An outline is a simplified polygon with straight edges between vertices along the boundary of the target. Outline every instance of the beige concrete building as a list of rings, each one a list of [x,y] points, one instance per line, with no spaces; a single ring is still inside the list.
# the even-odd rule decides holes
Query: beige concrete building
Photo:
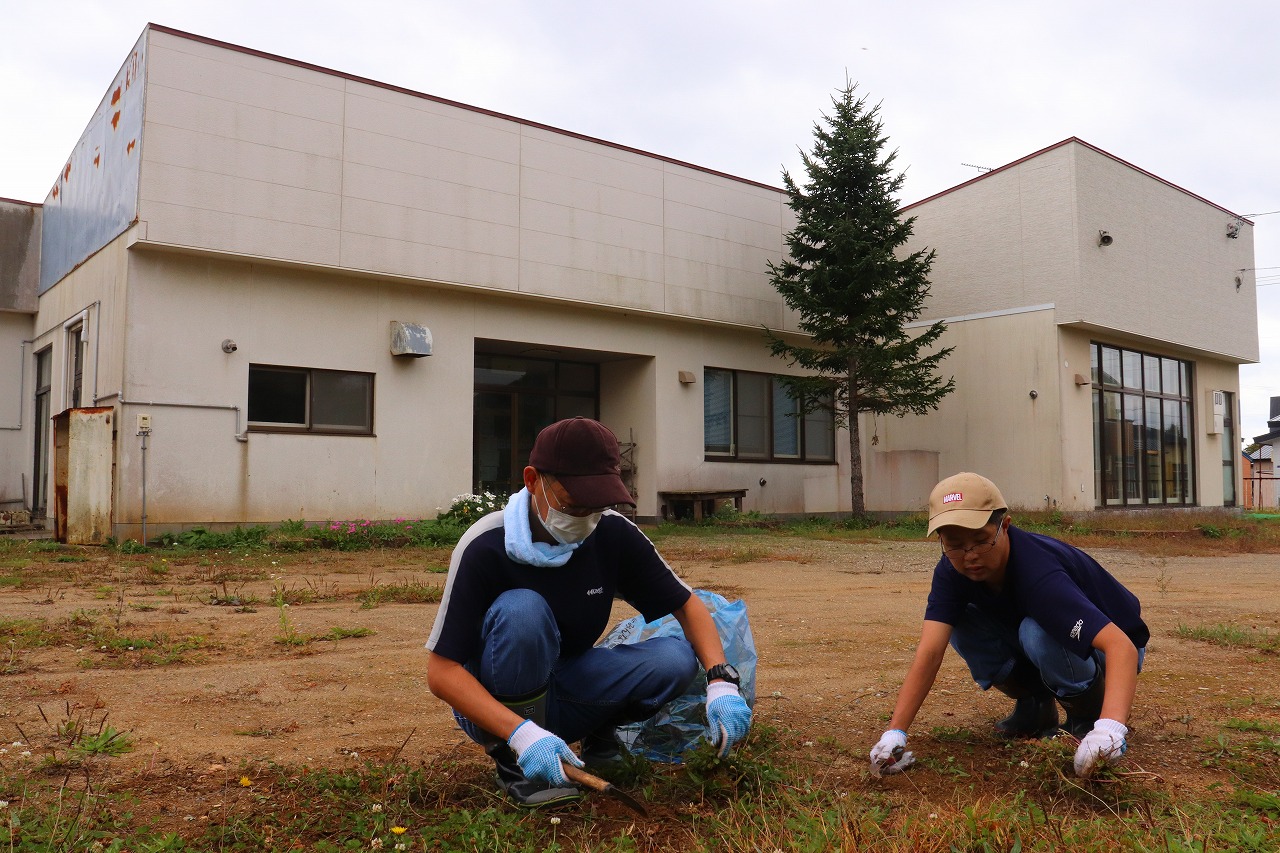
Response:
[[[969,468],[990,473],[1014,506],[1083,510],[1151,506],[1235,506],[1238,471],[1238,365],[1258,361],[1252,224],[1235,214],[1077,139],[1069,139],[904,209],[917,218],[914,243],[937,251],[926,318],[949,323],[943,344],[957,347],[947,366],[956,376],[956,392],[928,417],[881,422],[871,462],[881,484],[892,471],[898,481],[915,483],[915,491],[872,504],[878,508],[921,500],[938,476]]]
[[[513,487],[537,429],[560,416],[595,415],[632,448],[639,518],[660,516],[664,491],[746,489],[743,509],[783,515],[848,511],[848,439],[825,417],[798,419],[772,376],[788,371],[766,351],[761,326],[794,334],[796,322],[769,283],[766,262],[781,259],[792,218],[782,190],[619,145],[152,25],[145,30],[28,230],[39,235],[37,299],[0,306],[0,344],[22,371],[0,387],[7,418],[0,492],[31,482],[25,500],[40,513],[59,484],[96,494],[107,477],[112,534],[137,537],[144,512],[155,529],[203,524],[433,516],[461,492]],[[1256,326],[1251,277],[1250,225],[1224,210],[1073,139],[912,207],[920,243],[939,250],[929,316],[950,318],[957,392],[936,416],[865,424],[869,506],[883,510],[918,510],[937,476],[965,467],[985,471],[1020,505],[1086,509],[1129,500],[1134,481],[1145,504],[1230,504],[1207,391],[1227,392],[1224,425],[1234,410],[1237,364],[1257,359],[1257,341],[1233,331]],[[1142,406],[1169,403],[1176,450],[1159,450],[1157,468],[1130,446],[1145,435],[1129,414],[1132,358],[1182,380],[1176,394],[1138,395]],[[49,416],[76,407],[111,425],[106,470],[60,470]],[[34,248],[16,253],[28,282]],[[1141,490],[1164,477],[1159,502]]]

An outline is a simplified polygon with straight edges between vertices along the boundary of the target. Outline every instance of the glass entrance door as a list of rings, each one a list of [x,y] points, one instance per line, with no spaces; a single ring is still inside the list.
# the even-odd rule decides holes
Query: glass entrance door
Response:
[[[557,420],[577,416],[598,417],[598,365],[588,363],[521,358],[512,356],[476,353],[474,385],[473,484],[476,491],[507,495],[523,487],[523,474],[534,439],[542,428]]]

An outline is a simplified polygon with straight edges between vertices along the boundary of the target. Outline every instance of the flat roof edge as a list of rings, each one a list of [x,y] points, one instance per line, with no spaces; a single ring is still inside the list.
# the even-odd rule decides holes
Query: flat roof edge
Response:
[[[650,158],[663,162],[786,195],[785,189],[659,154],[553,126],[392,84],[232,43],[150,22],[147,27],[158,32],[240,53],[274,61],[360,83],[500,119]]]

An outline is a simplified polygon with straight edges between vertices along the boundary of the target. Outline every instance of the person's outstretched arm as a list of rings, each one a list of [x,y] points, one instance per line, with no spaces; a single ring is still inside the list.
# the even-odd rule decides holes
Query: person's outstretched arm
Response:
[[[904,751],[907,738],[907,731],[931,689],[942,662],[951,635],[952,625],[925,619],[916,653],[898,695],[890,725],[870,753],[873,772],[878,775],[882,772],[901,772],[915,760],[911,754]]]

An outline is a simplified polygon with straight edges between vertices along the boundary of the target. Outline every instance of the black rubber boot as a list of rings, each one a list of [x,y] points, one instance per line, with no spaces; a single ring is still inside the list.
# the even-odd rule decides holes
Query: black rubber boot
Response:
[[[1062,697],[1058,700],[1066,713],[1066,721],[1063,728],[1077,738],[1081,739],[1091,731],[1100,716],[1105,692],[1105,674],[1100,668],[1089,688],[1073,696]]]
[[[527,779],[520,768],[515,752],[501,739],[491,738],[484,743],[485,751],[495,762],[497,784],[513,803],[521,807],[534,808],[575,801],[583,795],[576,787],[553,787],[544,782]]]
[[[483,742],[485,751],[495,762],[497,785],[518,806],[532,808],[568,802],[579,799],[582,795],[578,788],[572,786],[556,787],[542,781],[528,779],[520,768],[517,755],[503,739],[488,735]],[[520,697],[495,697],[506,706],[525,718],[540,726],[545,726],[547,697],[545,688],[532,694]]]
[[[581,746],[580,757],[583,761],[587,770],[592,772],[607,771],[621,765],[622,761],[620,746],[616,736],[616,725],[606,725],[583,737]]]
[[[1057,731],[1058,715],[1053,693],[1043,684],[1038,671],[1028,663],[1020,661],[1004,683],[993,685],[996,689],[1015,700],[1015,707],[1012,713],[996,723],[996,730],[1005,737],[1037,738],[1049,738]]]

